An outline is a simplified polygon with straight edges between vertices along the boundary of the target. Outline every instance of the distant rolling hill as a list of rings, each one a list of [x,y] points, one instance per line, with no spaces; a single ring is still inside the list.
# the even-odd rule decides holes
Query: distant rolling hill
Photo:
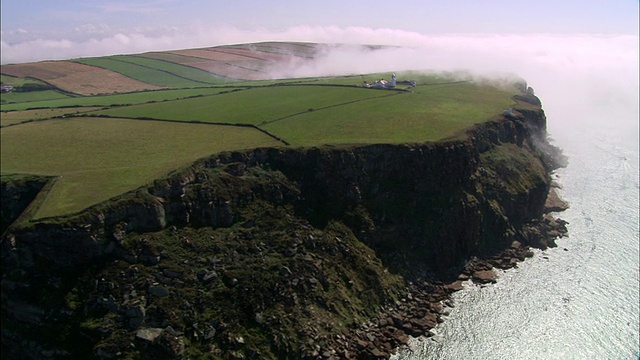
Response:
[[[194,49],[153,52],[131,55],[119,55],[58,61],[46,61],[31,63],[2,65],[1,71],[3,75],[19,78],[30,78],[42,81],[64,92],[79,95],[89,95],[123,93],[147,90],[188,88],[242,81],[268,80],[272,78],[271,71],[274,67],[284,64],[302,64],[311,60],[325,47],[330,46],[311,43],[295,43],[265,42],[263,43],[231,45]],[[10,84],[11,80],[7,77],[2,80]]]

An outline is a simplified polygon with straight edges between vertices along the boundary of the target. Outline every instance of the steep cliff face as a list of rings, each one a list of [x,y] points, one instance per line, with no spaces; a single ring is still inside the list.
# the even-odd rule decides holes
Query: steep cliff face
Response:
[[[14,233],[17,243],[28,246],[35,255],[61,266],[89,263],[100,257],[114,238],[114,229],[125,233],[156,231],[169,225],[227,227],[236,222],[238,209],[256,199],[296,205],[297,215],[320,227],[332,220],[344,222],[368,245],[377,250],[380,256],[389,260],[407,257],[439,270],[446,269],[471,255],[487,253],[509,244],[525,222],[540,217],[549,186],[548,171],[553,165],[540,147],[545,135],[545,114],[539,110],[523,110],[520,118],[499,118],[477,126],[458,140],[421,144],[346,146],[303,149],[271,148],[221,154],[201,161],[175,175],[108,204],[102,204],[68,220],[43,222]],[[256,166],[271,174],[263,180],[247,181],[243,175]]]
[[[4,233],[7,228],[21,215],[34,200],[38,194],[45,186],[50,178],[37,176],[23,175],[3,176],[0,185],[0,196],[3,200],[0,205],[0,233]]]
[[[516,240],[525,244],[535,242],[541,230],[534,225],[542,221],[545,200],[550,188],[549,171],[555,167],[553,148],[546,143],[546,120],[537,98],[518,98],[522,106],[508,117],[500,116],[447,141],[420,144],[343,146],[315,148],[267,148],[219,154],[203,160],[151,185],[66,219],[51,219],[26,227],[12,229],[2,245],[3,286],[20,287],[26,276],[18,276],[9,281],[9,274],[38,272],[46,268],[64,270],[118,260],[154,266],[162,260],[161,252],[145,246],[131,246],[130,242],[136,235],[170,228],[179,234],[185,229],[234,229],[241,225],[247,228],[274,220],[274,213],[279,213],[281,223],[303,224],[283,232],[303,234],[311,229],[333,235],[340,227],[342,235],[329,237],[353,239],[340,251],[362,255],[352,263],[362,267],[372,266],[366,277],[378,277],[377,283],[397,284],[396,280],[384,279],[382,266],[409,279],[424,271],[442,275],[457,273],[472,256],[488,256],[508,247]],[[359,297],[368,280],[360,282],[322,270],[322,276],[315,273],[314,278],[332,279],[345,299]],[[16,302],[34,303],[39,312],[53,311],[36,301],[9,294],[3,296],[3,321],[14,319],[29,309],[15,307]],[[375,301],[354,305],[334,314],[337,319],[361,316],[394,297],[395,290],[375,297]],[[304,269],[295,261],[297,252],[288,247],[279,250],[292,261],[277,272],[283,277],[290,276],[291,268]],[[366,257],[372,255],[352,244],[360,244],[372,250],[381,263],[373,266]],[[358,274],[355,266],[336,264],[342,274]],[[274,346],[276,352],[296,347],[296,342],[280,341],[286,345]],[[261,248],[270,248],[268,233],[264,233]],[[225,342],[226,346],[233,351],[235,345]],[[305,250],[312,254],[316,245]],[[36,324],[45,322],[43,314]],[[3,330],[3,339],[11,338]],[[245,256],[254,256],[250,250]]]

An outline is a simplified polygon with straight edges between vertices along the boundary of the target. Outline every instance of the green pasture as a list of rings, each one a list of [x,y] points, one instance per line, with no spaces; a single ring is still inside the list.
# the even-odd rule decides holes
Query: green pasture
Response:
[[[190,56],[169,52],[147,52],[149,53],[137,54],[136,56],[160,60],[175,63],[186,65],[185,64],[207,61],[207,60],[202,58]]]
[[[25,84],[38,84],[42,85],[47,84],[42,81],[37,79],[31,78],[22,78],[8,75],[4,74],[0,74],[0,82],[5,84],[9,84],[15,87],[21,86]]]
[[[114,117],[163,119],[167,120],[256,125],[294,145],[310,145],[348,143],[393,143],[433,141],[447,137],[471,125],[488,120],[512,104],[513,89],[493,85],[433,77],[419,79],[429,85],[419,85],[410,92],[369,89],[356,87],[293,85],[255,88],[217,95],[157,103],[97,110],[89,114]],[[345,85],[356,77],[339,77],[335,82]]]
[[[384,72],[386,73],[362,74],[354,74],[342,76],[326,77],[316,77],[295,79],[298,84],[328,85],[362,86],[364,82],[372,83],[377,80],[384,79],[390,81],[393,72]],[[396,72],[397,81],[400,82],[406,80],[415,80],[418,85],[422,85],[429,86],[446,83],[456,83],[466,81],[470,81],[472,78],[463,74],[447,73],[423,72],[409,71]],[[405,89],[408,85],[398,84],[397,89]]]
[[[467,83],[422,87],[418,86],[415,93],[366,90],[376,93],[389,94],[366,102],[354,103],[305,113],[265,125],[260,127],[294,145],[303,146],[313,146],[322,144],[367,143],[397,143],[434,141],[448,137],[472,125],[489,120],[513,103],[511,97],[514,93],[504,89],[494,88]]]
[[[95,107],[75,107],[71,108],[51,108],[32,110],[5,112],[0,113],[0,126],[5,127],[3,126],[13,125],[30,121],[54,118],[64,116],[77,115],[77,114],[98,109]]]
[[[249,128],[200,124],[186,124],[118,119],[82,118],[72,118],[29,123],[3,128],[0,133],[1,155],[1,173],[50,175],[60,176],[34,217],[39,218],[73,213],[92,205],[141,186],[175,169],[189,164],[197,159],[225,150],[233,150],[266,146],[281,146],[279,142],[257,130]]]
[[[234,47],[248,49],[252,48],[262,52],[268,53],[287,54],[294,54],[298,56],[305,57],[312,57],[317,51],[317,47],[311,44],[297,43],[288,43],[285,47],[280,43],[260,43],[256,44],[252,44],[247,46],[236,46]]]
[[[14,91],[10,93],[4,93],[0,94],[0,104],[4,105],[9,104],[40,101],[45,100],[69,98],[69,96],[63,93],[51,89],[51,86],[42,81],[31,78],[22,78],[1,74],[0,77],[0,82],[14,86]],[[27,85],[32,85],[45,87],[49,87],[49,89],[41,89],[30,91],[20,92],[18,88]]]
[[[188,79],[202,86],[202,84],[225,84],[233,82],[230,79],[224,78],[210,73],[200,69],[175,63],[166,61],[133,55],[120,55],[112,57],[117,60],[163,71],[185,79]]]
[[[184,78],[165,71],[133,63],[126,60],[127,58],[123,56],[113,56],[109,57],[88,58],[73,60],[76,62],[84,64],[104,68],[116,72],[145,83],[174,88],[186,88],[198,86],[202,86],[203,83]],[[176,64],[175,67],[183,67]],[[153,60],[148,59],[150,63]]]
[[[53,90],[45,90],[41,91],[17,92],[5,93],[0,96],[0,102],[3,106],[3,110],[5,104],[32,103],[42,101],[65,99],[71,98],[67,95]]]
[[[216,86],[187,89],[149,91],[125,94],[69,98],[2,105],[1,158],[1,174],[31,174],[57,176],[57,180],[35,214],[39,218],[69,214],[143,185],[199,158],[222,151],[269,146],[285,146],[273,138],[254,128],[218,125],[219,123],[253,125],[296,146],[316,146],[328,144],[400,143],[434,141],[452,136],[471,125],[489,120],[513,104],[514,86],[488,82],[473,82],[461,76],[448,74],[398,73],[398,80],[417,80],[418,86],[407,91],[365,89],[361,86],[363,79],[370,82],[380,78],[390,79],[390,73],[313,78],[237,83],[232,86]],[[73,113],[89,114],[93,117],[58,118]],[[184,121],[182,123],[160,122],[152,119]],[[37,106],[43,109],[23,111]]]
[[[145,104],[94,111],[93,114],[115,117],[163,119],[169,120],[194,121],[218,123],[251,124],[258,125],[279,119],[284,117],[350,102],[356,102],[386,96],[391,92],[376,91],[360,88],[356,88],[321,86],[277,86],[254,88],[212,96],[195,98],[152,104]]]
[[[0,108],[3,111],[11,111],[42,108],[53,108],[79,106],[108,106],[138,104],[152,102],[156,102],[179,99],[197,96],[216,94],[222,92],[235,90],[235,88],[208,87],[203,88],[168,90],[161,90],[147,91],[123,94],[93,96],[71,97],[63,99],[42,101],[37,101],[25,103],[11,104],[2,105]]]

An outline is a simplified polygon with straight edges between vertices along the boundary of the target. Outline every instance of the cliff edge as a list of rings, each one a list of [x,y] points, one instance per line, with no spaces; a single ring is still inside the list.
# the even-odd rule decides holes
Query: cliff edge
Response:
[[[519,96],[513,109],[450,139],[433,143],[390,145],[352,145],[309,148],[264,148],[216,154],[144,187],[71,216],[17,224],[7,230],[2,242],[2,353],[31,358],[183,358],[383,358],[412,336],[429,335],[429,331],[442,317],[442,301],[461,286],[455,280],[493,281],[491,267],[510,268],[530,253],[527,246],[553,246],[553,239],[566,233],[563,222],[549,215],[550,172],[562,164],[561,153],[547,142],[546,119],[539,100],[533,95]]]

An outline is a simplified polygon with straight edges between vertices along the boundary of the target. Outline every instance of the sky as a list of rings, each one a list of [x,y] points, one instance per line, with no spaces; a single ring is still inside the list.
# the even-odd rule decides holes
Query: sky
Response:
[[[181,0],[110,0],[106,1],[84,0],[1,0],[1,60],[3,64],[43,60],[210,46],[233,43],[272,40],[412,45],[424,43],[428,37],[546,34],[563,35],[638,35],[638,0],[633,0],[541,0],[537,1],[457,0],[450,1],[432,0],[363,1],[327,0],[318,1],[280,0],[189,1]]]

